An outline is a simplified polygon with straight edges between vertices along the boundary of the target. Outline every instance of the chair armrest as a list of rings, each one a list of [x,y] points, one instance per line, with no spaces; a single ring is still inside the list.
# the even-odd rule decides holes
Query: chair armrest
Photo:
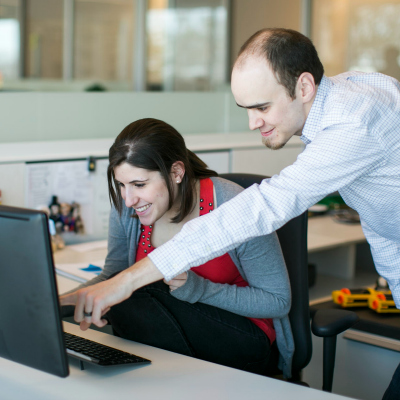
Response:
[[[341,333],[353,326],[359,319],[358,315],[355,312],[347,310],[326,309],[324,310],[318,310],[313,317],[312,322],[311,328],[314,335],[321,337],[327,337],[336,336]]]

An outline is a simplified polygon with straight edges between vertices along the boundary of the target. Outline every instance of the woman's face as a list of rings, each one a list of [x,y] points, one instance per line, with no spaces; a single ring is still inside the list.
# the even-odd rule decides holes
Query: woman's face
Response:
[[[126,163],[124,163],[114,168],[114,172],[115,178],[120,187],[121,195],[127,207],[134,209],[142,224],[147,226],[153,224],[167,213],[169,202],[169,195],[166,183],[158,171],[149,171],[145,169],[135,167]],[[177,183],[173,181],[175,186]]]

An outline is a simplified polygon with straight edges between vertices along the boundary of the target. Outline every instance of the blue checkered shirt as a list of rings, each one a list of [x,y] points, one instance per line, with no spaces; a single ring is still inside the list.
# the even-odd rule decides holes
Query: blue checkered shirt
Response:
[[[295,163],[282,170],[280,174],[264,181],[259,185],[252,186],[208,215],[191,221],[171,240],[148,255],[167,280],[182,272],[216,257],[254,237],[267,234],[277,229],[332,192],[339,191],[346,203],[360,214],[363,230],[370,245],[377,271],[389,282],[396,304],[400,308],[400,87],[399,81],[377,73],[359,73],[351,72],[331,78],[323,77],[303,130],[301,138],[306,145],[305,149],[298,157]]]

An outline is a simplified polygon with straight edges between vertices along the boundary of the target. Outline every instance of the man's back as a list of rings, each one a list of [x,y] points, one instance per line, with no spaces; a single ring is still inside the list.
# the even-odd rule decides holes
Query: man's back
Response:
[[[395,80],[380,74],[348,73],[332,78],[324,78],[319,88],[318,93],[305,125],[302,138],[309,143],[302,157],[322,159],[325,168],[320,167],[316,174],[331,176],[334,181],[330,183],[337,188],[348,205],[357,210],[368,226],[382,236],[393,239],[400,237],[400,207],[396,207],[396,200],[400,195],[400,84]],[[318,161],[312,165],[317,170]]]

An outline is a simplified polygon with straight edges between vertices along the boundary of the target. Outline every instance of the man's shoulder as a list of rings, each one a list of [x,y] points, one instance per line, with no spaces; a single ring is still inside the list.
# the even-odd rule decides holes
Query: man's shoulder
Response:
[[[344,95],[343,100],[354,99],[362,100],[370,96],[374,96],[377,93],[384,93],[391,90],[399,91],[400,87],[399,82],[395,79],[386,75],[376,72],[370,73],[355,71],[352,71],[343,73],[327,79],[331,82],[332,86],[329,95],[335,97]],[[359,97],[360,93],[364,95],[362,98]]]
[[[361,123],[368,123],[370,116],[374,114],[373,109],[380,106],[378,98],[382,98],[382,102],[386,102],[390,103],[392,96],[396,95],[395,91],[390,95],[390,87],[396,88],[394,79],[379,73],[368,73],[352,71],[328,78],[332,85],[325,99],[323,118],[326,124],[341,122],[347,119],[354,122],[358,120]]]

